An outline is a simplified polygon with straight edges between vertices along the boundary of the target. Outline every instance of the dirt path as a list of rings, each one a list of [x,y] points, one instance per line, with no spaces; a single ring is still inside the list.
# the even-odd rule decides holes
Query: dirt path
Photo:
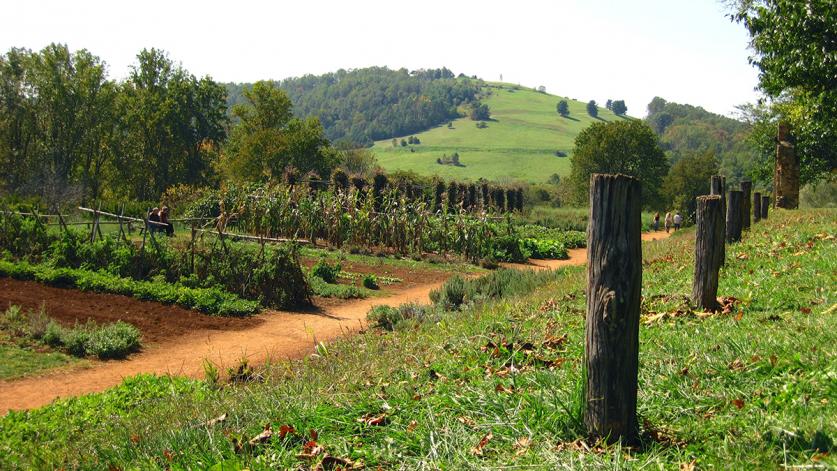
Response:
[[[407,302],[427,302],[430,291],[442,285],[441,281],[408,288],[390,297],[359,300],[309,313],[268,311],[257,316],[244,329],[226,330],[214,326],[190,332],[183,332],[178,338],[151,345],[125,361],[95,362],[91,368],[57,372],[41,376],[0,382],[0,415],[11,409],[29,409],[47,404],[58,398],[69,397],[100,391],[119,384],[126,377],[144,373],[170,374],[203,377],[203,359],[211,360],[223,371],[245,357],[253,364],[271,358],[276,359],[297,358],[311,352],[317,341],[329,341],[354,332],[365,326],[366,314],[372,306],[381,304],[396,305]],[[568,260],[538,260],[529,265],[518,265],[522,268],[554,268],[571,265],[580,265],[586,263],[586,249],[572,249]],[[667,237],[666,233],[643,234],[643,241]]]

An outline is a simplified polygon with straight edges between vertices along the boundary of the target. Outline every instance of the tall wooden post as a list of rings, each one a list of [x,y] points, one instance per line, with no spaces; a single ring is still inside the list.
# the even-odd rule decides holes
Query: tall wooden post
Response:
[[[702,196],[697,198],[696,221],[695,266],[692,294],[692,299],[697,308],[712,311],[718,310],[717,294],[719,270],[721,266],[721,255],[725,249],[723,215],[721,209],[721,201],[719,196]]]
[[[776,207],[780,208],[793,209],[798,208],[799,199],[800,166],[795,150],[795,146],[790,131],[790,126],[783,122],[778,125],[775,167],[774,176],[774,193]]]
[[[762,196],[760,192],[754,192],[753,197],[753,223],[758,222],[761,218],[761,206]]]
[[[762,195],[761,212],[761,219],[767,219],[768,217],[768,212],[770,204],[770,199],[769,195]]]
[[[750,215],[751,209],[751,205],[750,201],[752,188],[752,182],[748,181],[742,181],[740,184],[741,190],[743,194],[742,197],[743,208],[742,215],[742,230],[749,230],[751,223]]]
[[[725,177],[718,175],[712,175],[710,182],[710,195],[720,196],[721,202],[721,207],[722,215],[726,215],[727,200],[726,191]],[[725,265],[725,252],[723,252],[721,256],[721,264]],[[725,233],[726,229],[726,221],[723,222],[721,231]]]
[[[743,193],[739,190],[730,190],[728,198],[726,212],[726,226],[725,230],[726,236],[726,241],[729,243],[740,241],[742,232],[742,218],[741,213],[743,209],[743,201],[742,203]]]
[[[587,233],[587,301],[585,354],[586,378],[584,420],[588,433],[594,437],[635,442],[638,435],[636,411],[639,343],[638,339],[642,266],[641,242],[640,183],[636,178],[621,175],[593,174],[589,190],[590,206]]]

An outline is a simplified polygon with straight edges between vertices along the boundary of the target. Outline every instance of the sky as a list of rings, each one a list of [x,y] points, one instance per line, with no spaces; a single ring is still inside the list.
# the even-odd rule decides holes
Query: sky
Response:
[[[66,43],[72,50],[87,49],[108,63],[111,78],[124,79],[140,50],[153,47],[167,51],[172,59],[197,76],[209,75],[219,82],[250,82],[372,66],[409,69],[447,67],[457,73],[504,81],[532,87],[544,85],[549,93],[587,101],[626,100],[629,115],[642,117],[654,95],[673,102],[693,104],[721,114],[733,114],[736,105],[757,100],[757,71],[749,64],[748,35],[742,25],[731,23],[720,0],[518,0],[514,1],[430,0],[414,1],[392,0],[195,1],[187,0],[98,1],[29,0],[3,5],[5,18],[0,29],[0,53],[17,46],[37,50],[53,42]]]

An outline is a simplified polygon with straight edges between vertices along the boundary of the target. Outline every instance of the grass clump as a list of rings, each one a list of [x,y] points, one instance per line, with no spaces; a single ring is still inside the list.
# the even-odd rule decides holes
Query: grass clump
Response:
[[[321,258],[311,269],[311,275],[319,278],[323,281],[330,284],[336,283],[342,267],[340,263],[337,263],[333,265],[328,263],[326,260]]]
[[[543,271],[504,269],[501,268],[485,276],[472,279],[464,279],[458,276],[451,278],[438,290],[431,291],[430,298],[433,303],[446,309],[453,310],[460,309],[462,306],[488,300],[497,299],[507,296],[513,296],[525,294],[555,279],[559,272],[555,271]]]
[[[378,278],[375,274],[368,274],[363,277],[362,281],[363,287],[372,290],[377,290],[380,288]]]
[[[424,322],[439,312],[431,306],[414,303],[406,303],[395,307],[384,305],[374,306],[368,313],[367,318],[373,326],[389,331],[400,329]]]

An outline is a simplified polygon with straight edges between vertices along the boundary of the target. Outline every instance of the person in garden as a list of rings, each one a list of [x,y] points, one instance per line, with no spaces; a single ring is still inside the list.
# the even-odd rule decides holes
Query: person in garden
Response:
[[[160,210],[158,207],[154,207],[147,215],[147,222],[148,220],[147,228],[149,231],[154,232],[159,230],[159,226],[155,223],[160,223]]]
[[[659,212],[655,212],[654,219],[653,227],[655,232],[658,231],[659,231],[659,224],[660,216]]]
[[[664,224],[666,233],[669,233],[669,231],[673,223],[673,220],[671,212],[667,212],[665,215]]]
[[[679,213],[679,210],[674,216],[673,218],[674,228],[675,232],[681,228],[682,221],[682,217]]]
[[[159,214],[159,219],[162,224],[165,224],[165,227],[162,228],[166,233],[167,236],[172,237],[174,234],[174,227],[172,223],[168,220],[169,214],[169,209],[167,206],[163,206]]]

